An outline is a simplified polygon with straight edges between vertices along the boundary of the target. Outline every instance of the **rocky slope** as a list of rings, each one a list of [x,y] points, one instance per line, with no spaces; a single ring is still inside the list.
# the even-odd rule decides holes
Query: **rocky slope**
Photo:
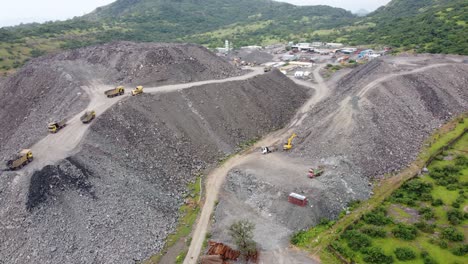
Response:
[[[315,107],[306,119],[299,132],[303,136],[300,138],[301,146],[291,152],[298,157],[307,157],[318,159],[334,156],[341,156],[351,161],[362,169],[364,176],[372,177],[399,170],[414,160],[424,141],[432,131],[451,118],[468,110],[468,65],[459,60],[435,56],[420,56],[411,58],[388,58],[376,60],[353,71],[341,79],[337,86],[337,95]]]
[[[168,84],[225,78],[231,76],[238,75],[239,71],[201,46],[190,44],[167,44],[119,42],[80,49],[34,59],[13,76],[0,82],[0,143],[0,159],[4,159],[15,153],[21,148],[28,147],[46,134],[46,128],[47,122],[73,116],[85,108],[89,102],[89,97],[86,92],[86,88],[101,84],[113,86],[120,85],[135,86],[133,85],[156,86]]]
[[[207,85],[177,92],[133,97],[118,103],[95,121],[76,155],[34,173],[26,201],[18,201],[11,189],[0,192],[0,199],[3,212],[22,212],[11,215],[1,214],[2,220],[7,228],[1,227],[4,234],[0,239],[0,256],[9,263],[22,263],[32,261],[38,263],[131,263],[135,260],[143,260],[161,249],[167,234],[175,230],[178,214],[178,207],[184,202],[186,184],[194,179],[197,173],[212,165],[219,159],[235,151],[238,145],[285,125],[308,95],[306,90],[296,85],[280,73],[276,71],[244,81]],[[1,178],[0,186],[11,186],[12,172]],[[281,100],[287,96],[289,100]]]

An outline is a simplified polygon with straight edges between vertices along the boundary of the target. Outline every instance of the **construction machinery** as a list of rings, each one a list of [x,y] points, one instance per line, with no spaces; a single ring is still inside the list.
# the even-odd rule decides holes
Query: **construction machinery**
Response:
[[[136,88],[131,91],[132,96],[139,95],[137,94],[142,94],[143,92],[143,86],[137,86]]]
[[[293,139],[297,136],[294,132],[289,139],[288,137],[288,139],[287,143],[284,144],[283,149],[284,150],[288,150],[292,149],[292,143]]]
[[[266,154],[271,153],[277,151],[277,147],[271,146],[267,147],[261,147],[262,151],[262,154]]]
[[[110,98],[117,96],[122,95],[124,94],[125,90],[123,86],[119,86],[113,89],[108,90],[104,92],[107,97]]]
[[[89,111],[86,111],[80,118],[81,122],[85,124],[89,123],[90,122],[95,118],[96,114],[97,113],[93,110]]]
[[[33,160],[33,155],[31,150],[29,149],[24,149],[12,159],[7,162],[7,165],[10,170],[15,170],[20,169],[24,166],[26,165]]]
[[[63,120],[59,122],[52,122],[48,124],[48,131],[51,133],[56,133],[60,130],[66,126],[66,122],[67,121]]]
[[[313,179],[313,178],[321,176],[325,171],[324,168],[324,166],[318,166],[318,168],[310,168],[307,175],[309,178]]]

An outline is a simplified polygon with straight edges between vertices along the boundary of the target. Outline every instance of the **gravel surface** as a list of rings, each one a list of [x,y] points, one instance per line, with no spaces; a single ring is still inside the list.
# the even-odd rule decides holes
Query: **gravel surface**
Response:
[[[142,260],[161,250],[167,235],[175,229],[178,217],[178,208],[184,201],[187,183],[194,180],[196,173],[216,164],[217,160],[236,151],[239,144],[284,126],[307,97],[307,90],[297,86],[279,72],[276,71],[244,81],[205,85],[175,92],[160,94],[145,94],[119,102],[94,121],[77,154],[52,166],[48,166],[33,174],[27,197],[22,198],[15,195],[14,173],[8,172],[0,181],[4,189],[0,194],[0,204],[11,204],[1,208],[2,231],[7,235],[0,237],[0,256],[9,263],[131,263],[135,260]]]
[[[254,49],[242,49],[233,52],[229,54],[230,59],[231,58],[238,58],[241,60],[239,61],[244,61],[250,63],[255,63],[260,64],[270,62],[273,60],[274,56],[266,51]]]

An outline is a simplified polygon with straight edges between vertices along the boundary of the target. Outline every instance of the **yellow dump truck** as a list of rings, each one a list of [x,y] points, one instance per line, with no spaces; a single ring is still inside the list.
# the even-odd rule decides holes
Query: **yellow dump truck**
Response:
[[[143,86],[138,86],[133,90],[132,91],[132,96],[139,95],[137,94],[142,94],[143,92]]]
[[[110,98],[117,96],[122,95],[124,94],[125,90],[123,86],[118,86],[120,87],[117,87],[113,89],[108,90],[104,92],[107,97]]]
[[[94,110],[90,110],[92,111],[86,111],[80,118],[81,122],[85,124],[89,123],[90,122],[95,118],[96,114]]]
[[[26,165],[33,160],[33,155],[31,150],[29,149],[23,149],[21,152],[12,159],[7,162],[7,165],[10,170],[15,170],[20,169],[24,166]]]
[[[59,122],[52,122],[48,124],[48,131],[51,133],[56,133],[60,130],[66,126],[66,122],[67,121],[63,120]]]

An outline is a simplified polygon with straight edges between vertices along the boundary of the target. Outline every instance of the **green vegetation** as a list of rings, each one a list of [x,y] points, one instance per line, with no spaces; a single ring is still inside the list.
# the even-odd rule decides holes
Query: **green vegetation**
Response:
[[[256,242],[253,239],[253,232],[255,228],[255,224],[254,224],[248,220],[240,220],[233,223],[229,228],[229,233],[241,254],[245,258],[246,262],[248,260],[248,256],[256,252],[257,248]]]
[[[466,24],[468,20],[468,3],[463,0],[393,0],[385,7],[380,8],[376,11],[365,18],[355,23],[356,27],[364,24],[373,25],[362,29],[351,30],[339,29],[338,33],[330,36],[336,38],[340,37],[346,39],[351,44],[385,44],[403,50],[415,50],[416,52],[445,53],[468,54],[468,44],[465,36],[468,35],[468,28]]]
[[[405,261],[412,260],[416,258],[416,253],[415,255],[414,251],[409,248],[405,247],[397,247],[394,252],[398,260]]]
[[[266,0],[203,0],[202,6],[198,1],[180,0],[176,1],[160,0],[119,0],[109,5],[99,8],[87,15],[64,21],[28,24],[14,27],[0,28],[0,72],[9,72],[21,66],[31,58],[59,50],[76,48],[118,40],[149,42],[189,42],[201,44],[211,48],[223,46],[225,39],[229,39],[236,47],[255,44],[260,45],[292,41],[310,41],[343,42],[352,45],[389,45],[401,50],[414,50],[418,52],[468,54],[468,44],[465,38],[468,33],[468,3],[462,0],[393,0],[389,4],[364,18],[355,16],[346,10],[324,6],[298,6]]]
[[[374,190],[375,194],[368,201],[364,201],[348,215],[344,216],[333,225],[328,227],[318,226],[299,233],[294,238],[300,237],[299,243],[292,242],[298,246],[311,252],[320,252],[320,257],[324,263],[335,263],[337,259],[333,254],[339,254],[345,259],[359,263],[414,263],[464,263],[467,247],[463,240],[468,235],[465,227],[468,222],[468,215],[461,210],[468,205],[465,195],[468,190],[468,134],[463,133],[468,129],[466,115],[445,125],[427,141],[419,157],[413,165],[396,175],[381,181],[379,186]],[[449,190],[450,184],[443,186],[444,181],[438,181],[431,176],[433,172],[446,174],[448,178],[456,178],[456,184]],[[439,154],[443,156],[439,159],[434,159],[428,168],[430,173],[413,178],[424,165],[427,160]],[[456,143],[449,148],[445,148],[448,143],[463,135]],[[451,205],[458,199],[461,208],[456,208]],[[327,250],[329,246],[333,247],[331,251]]]
[[[109,5],[99,8],[90,14],[65,21],[28,24],[15,27],[0,28],[0,65],[0,71],[8,71],[19,67],[29,59],[53,51],[76,48],[118,40],[123,40],[145,42],[191,42],[201,44],[212,48],[224,45],[224,40],[228,39],[233,42],[235,47],[246,45],[286,42],[293,38],[298,41],[303,37],[311,35],[314,30],[328,30],[348,24],[350,19],[354,19],[354,15],[344,9],[334,8],[326,6],[304,7],[297,7],[291,4],[262,0],[239,0],[235,1],[225,0],[203,0],[202,5],[199,1],[180,0],[176,1],[160,0],[119,0]]]
[[[159,254],[154,255],[143,263],[148,264],[158,263],[167,250],[168,249],[173,246],[179,241],[186,239],[190,235],[193,226],[197,218],[200,211],[201,190],[202,176],[203,175],[199,175],[196,180],[188,185],[188,193],[185,204],[179,208],[179,218],[178,225],[175,232],[169,235],[166,240],[166,243],[163,250]],[[186,251],[184,251],[176,258],[175,263],[182,263],[185,257]]]
[[[392,263],[395,256],[398,261],[420,260],[424,263],[462,263],[467,251],[468,245],[464,243],[467,232],[464,227],[468,222],[468,215],[455,207],[447,205],[449,201],[455,201],[462,208],[468,205],[465,194],[468,189],[468,185],[463,173],[468,169],[468,134],[465,134],[453,147],[442,153],[442,158],[434,161],[429,167],[430,173],[406,182],[373,211],[363,214],[360,220],[348,227],[338,240],[331,244],[343,257],[361,263]],[[396,207],[402,207],[407,206],[417,213],[412,219],[419,219],[419,222],[412,224],[404,223],[399,219],[388,214],[389,206]],[[440,202],[434,203],[434,186],[445,189],[437,189]],[[435,211],[440,209],[445,202],[446,213],[436,215]],[[458,196],[445,195],[444,191],[450,193],[455,192]],[[455,190],[448,190],[453,183]],[[422,247],[427,251],[421,251]]]

